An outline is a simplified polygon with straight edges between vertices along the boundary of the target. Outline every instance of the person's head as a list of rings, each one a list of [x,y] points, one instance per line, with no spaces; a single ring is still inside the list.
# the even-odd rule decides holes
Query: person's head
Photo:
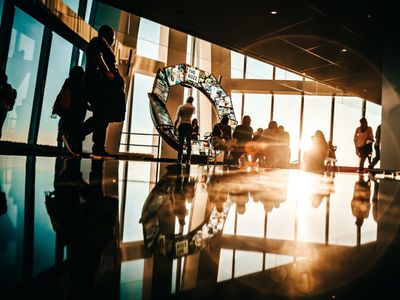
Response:
[[[73,66],[70,71],[69,74],[69,76],[72,80],[77,81],[82,80],[84,75],[84,69],[80,66]]]
[[[270,121],[268,127],[270,129],[277,129],[278,126],[276,121]]]
[[[367,119],[363,117],[363,118],[360,119],[360,124],[362,128],[367,128],[368,125],[367,120]]]
[[[100,38],[104,38],[109,46],[112,46],[114,43],[114,31],[110,26],[106,25],[103,25],[99,28],[98,35]]]
[[[243,117],[242,124],[248,126],[250,126],[251,122],[251,117],[247,115]]]
[[[189,96],[186,101],[186,103],[188,103],[192,104],[194,100],[195,99],[191,96]]]
[[[224,125],[228,124],[229,120],[228,115],[224,115],[221,120],[221,124],[226,124]]]
[[[262,129],[261,127],[257,129],[257,133],[262,134],[263,132],[263,127]]]
[[[198,125],[198,121],[197,118],[194,118],[192,121],[192,125]]]
[[[322,131],[318,130],[314,133],[316,134],[314,135],[316,140],[325,141],[326,141],[325,138],[325,137]]]
[[[283,131],[284,133],[284,126],[281,125],[278,127],[278,131],[282,133]]]

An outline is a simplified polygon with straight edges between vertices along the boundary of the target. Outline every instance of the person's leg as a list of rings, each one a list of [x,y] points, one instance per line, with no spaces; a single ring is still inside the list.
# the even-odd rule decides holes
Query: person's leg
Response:
[[[364,164],[367,157],[368,156],[364,153],[361,153],[360,159],[359,168],[358,172],[361,173],[364,171]]]
[[[185,134],[187,154],[186,159],[186,163],[190,163],[191,157],[191,142],[192,132],[192,128],[191,124],[184,124],[186,125]]]
[[[184,142],[185,137],[183,124],[180,124],[179,128],[178,129],[179,144],[178,155],[177,157],[178,163],[182,163],[183,148]]]

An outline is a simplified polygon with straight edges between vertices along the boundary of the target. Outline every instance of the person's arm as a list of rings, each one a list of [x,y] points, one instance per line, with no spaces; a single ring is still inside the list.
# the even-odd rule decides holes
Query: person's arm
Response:
[[[356,148],[358,146],[356,146],[358,134],[358,128],[357,128],[354,135],[354,144]]]

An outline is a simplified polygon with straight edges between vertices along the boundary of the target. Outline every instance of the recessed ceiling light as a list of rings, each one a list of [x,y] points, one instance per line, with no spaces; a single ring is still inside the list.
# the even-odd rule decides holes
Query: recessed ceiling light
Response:
[[[273,10],[270,12],[272,15],[276,15],[278,12],[275,10]]]
[[[343,48],[342,50],[341,48],[341,52],[343,52],[343,53],[348,51],[346,50],[348,49]]]

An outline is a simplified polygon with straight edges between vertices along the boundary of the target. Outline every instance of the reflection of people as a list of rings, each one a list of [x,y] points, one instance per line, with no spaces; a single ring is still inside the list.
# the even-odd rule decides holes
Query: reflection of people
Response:
[[[109,25],[102,25],[98,32],[98,36],[91,39],[86,52],[87,61],[85,82],[88,99],[93,109],[93,118],[88,119],[85,123],[90,121],[93,128],[93,144],[91,158],[96,159],[110,159],[114,156],[106,152],[105,148],[106,132],[110,119],[110,113],[111,105],[118,105],[110,99],[112,91],[116,85],[123,85],[123,80],[118,71],[116,64],[116,58],[111,48],[114,43],[114,31]]]
[[[368,218],[370,209],[370,182],[364,180],[364,176],[360,175],[358,180],[355,184],[353,198],[351,202],[351,207],[353,216],[356,217],[357,235],[357,243],[359,246],[361,239],[361,227],[364,221],[364,219]]]
[[[7,82],[8,78],[4,71],[1,71],[0,76],[0,140],[2,136],[2,128],[4,123],[7,116],[8,111],[12,110],[14,106],[17,93],[15,89],[13,89],[11,85]]]
[[[374,168],[376,164],[380,161],[380,154],[381,130],[381,125],[378,125],[377,129],[376,130],[374,148],[375,152],[375,156],[372,161],[368,167],[369,168]]]
[[[176,129],[179,123],[178,131],[179,141],[178,158],[178,163],[182,163],[183,149],[186,140],[186,153],[187,151],[186,160],[186,164],[190,163],[191,151],[192,127],[192,123],[191,118],[195,111],[195,107],[192,104],[195,99],[191,95],[187,99],[185,104],[179,106],[176,114],[176,118],[174,124]]]
[[[360,118],[360,127],[357,128],[354,135],[354,142],[356,150],[356,154],[360,157],[359,168],[358,170],[361,174],[364,170],[364,163],[367,158],[371,164],[373,136],[372,128],[368,126],[366,118]]]
[[[103,191],[103,161],[93,160],[90,175],[89,184],[82,180],[82,174],[80,170],[80,160],[75,158],[71,159],[61,159],[57,158],[54,185],[55,190],[52,196],[46,198],[46,205],[53,227],[57,234],[57,238],[61,241],[62,245],[67,247],[67,259],[69,263],[71,278],[71,283],[68,296],[69,299],[85,299],[96,298],[96,283],[101,273],[99,266],[101,256],[106,246],[115,237],[114,229],[118,208],[118,199],[106,196]]]
[[[326,157],[328,153],[328,144],[322,131],[318,130],[315,132],[310,150],[304,153],[305,170],[309,171],[318,172],[322,172],[324,169],[324,162]]]

